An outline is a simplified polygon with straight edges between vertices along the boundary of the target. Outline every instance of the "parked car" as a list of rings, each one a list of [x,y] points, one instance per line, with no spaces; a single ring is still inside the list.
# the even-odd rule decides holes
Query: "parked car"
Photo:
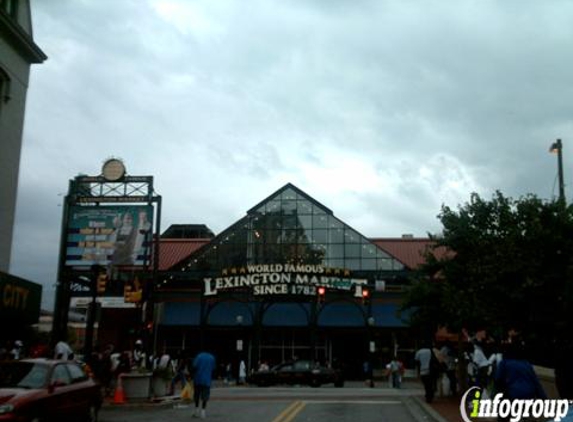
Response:
[[[24,421],[29,422],[70,420],[96,422],[102,402],[101,387],[85,373],[83,369],[75,362],[44,359],[25,359],[17,361],[6,361],[0,362],[0,421]]]
[[[308,360],[296,360],[298,361],[289,362],[278,365],[268,370],[259,371],[254,373],[249,377],[248,382],[258,386],[267,386],[280,384],[301,385],[309,385],[314,387],[318,387],[324,384],[333,383],[337,387],[343,387],[344,380],[341,372],[337,370],[318,365]]]

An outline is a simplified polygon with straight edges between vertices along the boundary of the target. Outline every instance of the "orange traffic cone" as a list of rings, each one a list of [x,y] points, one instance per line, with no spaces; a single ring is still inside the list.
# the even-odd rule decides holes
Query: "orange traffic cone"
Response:
[[[118,377],[118,382],[115,390],[113,402],[115,404],[122,404],[126,402],[123,388],[122,383],[122,375],[121,373]]]

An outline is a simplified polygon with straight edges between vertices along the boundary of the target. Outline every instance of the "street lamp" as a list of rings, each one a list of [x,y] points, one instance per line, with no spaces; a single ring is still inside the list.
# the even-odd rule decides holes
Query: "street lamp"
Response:
[[[561,139],[557,139],[550,147],[549,152],[557,154],[558,160],[558,167],[559,189],[559,200],[563,206],[565,205],[564,182],[563,172],[562,153],[563,146],[562,145]]]

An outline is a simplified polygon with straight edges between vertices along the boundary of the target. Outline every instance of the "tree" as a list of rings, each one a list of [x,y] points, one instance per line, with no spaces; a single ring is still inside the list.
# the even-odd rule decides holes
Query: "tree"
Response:
[[[515,200],[506,197],[498,190],[490,201],[483,200],[478,194],[472,194],[469,202],[455,210],[443,205],[439,217],[443,227],[442,235],[431,237],[436,243],[416,278],[403,307],[413,309],[413,323],[429,327],[444,326],[457,333],[463,328],[473,331],[485,328],[491,333],[504,333],[511,329],[519,330],[532,343],[547,345],[547,341],[554,341],[560,334],[554,329],[556,321],[564,329],[570,326],[572,300],[569,291],[573,277],[573,221],[571,208],[566,208],[559,202],[545,202],[532,195]],[[437,248],[445,248],[449,253],[435,254]]]

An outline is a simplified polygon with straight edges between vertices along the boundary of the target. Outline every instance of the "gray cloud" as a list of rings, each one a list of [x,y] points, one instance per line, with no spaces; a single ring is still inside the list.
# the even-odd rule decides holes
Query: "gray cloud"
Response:
[[[54,202],[67,186],[67,180],[79,173],[97,174],[107,156],[123,157],[131,174],[154,174],[157,191],[163,196],[163,228],[172,223],[206,223],[217,233],[244,215],[246,210],[289,181],[332,208],[336,215],[369,237],[396,236],[406,232],[421,235],[440,229],[436,217],[443,202],[453,206],[466,201],[473,190],[487,197],[497,188],[514,197],[532,192],[546,199],[555,194],[556,160],[546,150],[557,137],[565,139],[565,169],[572,168],[567,137],[573,132],[571,52],[573,4],[560,0],[542,2],[494,1],[368,1],[359,3],[308,1],[266,2],[149,0],[32,2],[36,40],[49,56],[49,61],[33,68],[28,103],[12,271],[49,285],[53,281],[61,216]],[[566,170],[566,185],[571,186],[572,175]]]

